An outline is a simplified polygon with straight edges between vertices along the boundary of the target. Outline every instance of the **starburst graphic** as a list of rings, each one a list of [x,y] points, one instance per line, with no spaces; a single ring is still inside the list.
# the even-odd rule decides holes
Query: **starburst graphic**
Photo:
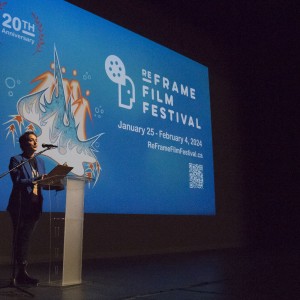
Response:
[[[54,54],[53,73],[48,71],[34,78],[31,82],[37,84],[28,95],[24,96],[18,100],[17,105],[18,114],[12,115],[10,120],[4,123],[10,124],[7,128],[7,137],[12,135],[13,143],[15,144],[16,131],[17,127],[21,135],[23,130],[32,130],[38,135],[40,143],[58,144],[57,148],[43,154],[60,164],[66,163],[73,168],[72,173],[79,176],[85,176],[95,180],[95,185],[98,180],[101,169],[100,164],[95,154],[98,151],[94,148],[94,144],[102,134],[98,134],[90,138],[87,137],[86,126],[86,121],[87,117],[92,118],[89,102],[86,98],[82,96],[80,83],[74,79],[70,80],[63,78],[58,56],[56,49],[54,47]],[[42,149],[38,147],[38,152]]]

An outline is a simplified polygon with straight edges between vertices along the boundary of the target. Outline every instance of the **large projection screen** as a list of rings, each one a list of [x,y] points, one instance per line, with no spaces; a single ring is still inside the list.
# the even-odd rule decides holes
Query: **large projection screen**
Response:
[[[63,1],[44,0],[0,1],[1,23],[0,47],[1,51],[1,125],[1,170],[2,174],[7,171],[10,156],[21,153],[18,142],[19,135],[28,130],[34,130],[38,136],[40,152],[44,143],[59,146],[42,154],[48,171],[58,164],[66,163],[73,167],[72,174],[94,178],[86,192],[85,209],[86,213],[193,215],[215,215],[215,205],[212,138],[208,68],[175,52],[110,22]],[[1,196],[0,210],[5,210],[11,189],[11,182],[8,174],[0,180]],[[58,212],[64,210],[64,192],[58,192],[55,196],[62,199]],[[45,201],[44,210],[49,212],[49,202]]]

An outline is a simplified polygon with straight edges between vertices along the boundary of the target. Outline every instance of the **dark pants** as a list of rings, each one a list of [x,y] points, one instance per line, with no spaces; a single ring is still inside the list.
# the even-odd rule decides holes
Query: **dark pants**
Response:
[[[20,216],[17,214],[10,213],[11,218],[13,226],[13,259],[17,264],[21,264],[27,261],[27,257],[28,253],[30,238],[34,230],[36,224],[39,218],[35,216]]]

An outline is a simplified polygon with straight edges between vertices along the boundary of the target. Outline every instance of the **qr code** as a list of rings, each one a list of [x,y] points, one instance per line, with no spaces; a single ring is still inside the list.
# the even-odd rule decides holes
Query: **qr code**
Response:
[[[189,163],[189,186],[190,188],[194,188],[203,189],[203,165]]]

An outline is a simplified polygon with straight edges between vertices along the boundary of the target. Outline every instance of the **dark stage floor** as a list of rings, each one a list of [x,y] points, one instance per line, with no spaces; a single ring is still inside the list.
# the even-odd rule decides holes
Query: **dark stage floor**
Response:
[[[42,282],[41,286],[35,287],[23,287],[34,295],[36,299],[50,300],[61,299],[65,300],[94,299],[101,299],[105,300],[118,299],[171,300],[181,299],[185,300],[202,299],[271,299],[275,300],[282,299],[300,299],[300,257],[298,253],[287,252],[236,250],[229,250],[153,256],[95,260],[88,260],[83,262],[83,281],[81,285],[65,287],[51,286],[47,284],[48,269],[47,264],[35,264],[31,266],[30,273],[39,277]],[[9,288],[0,289],[0,299],[30,299],[30,297],[15,289]],[[2,264],[0,274],[1,286],[9,283],[10,267]]]

